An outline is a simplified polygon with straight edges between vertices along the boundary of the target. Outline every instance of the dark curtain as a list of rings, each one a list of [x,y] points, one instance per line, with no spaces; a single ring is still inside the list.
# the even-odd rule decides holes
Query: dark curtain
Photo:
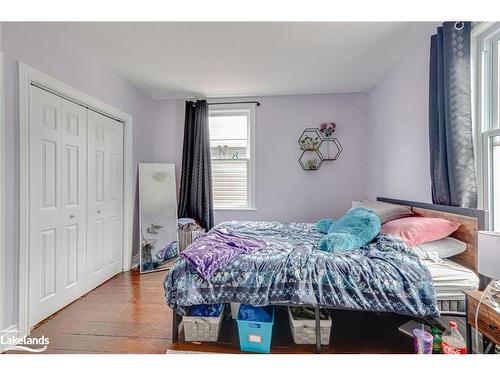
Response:
[[[178,217],[183,218],[191,218],[195,220],[204,228],[208,230],[213,227],[213,207],[211,177],[211,168],[210,145],[208,122],[208,106],[206,100],[200,100],[195,102],[186,101],[182,167],[179,204],[178,213]]]
[[[431,38],[430,60],[429,105],[429,127],[430,161],[433,203],[438,204],[473,208],[477,208],[477,194],[471,118],[470,56],[470,36],[471,26],[470,22],[445,22]]]

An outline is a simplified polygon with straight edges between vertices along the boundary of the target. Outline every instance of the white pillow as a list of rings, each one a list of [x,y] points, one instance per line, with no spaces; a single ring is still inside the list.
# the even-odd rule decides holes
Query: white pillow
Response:
[[[412,248],[417,254],[421,259],[435,259],[436,256],[442,259],[448,258],[459,254],[465,252],[467,248],[467,244],[461,241],[451,237],[447,237],[442,239],[425,243],[412,247]]]
[[[356,208],[358,207],[367,209],[373,211],[380,219],[382,225],[390,221],[406,217],[415,216],[410,207],[399,205],[376,201],[363,200],[361,201],[352,201],[352,208]]]

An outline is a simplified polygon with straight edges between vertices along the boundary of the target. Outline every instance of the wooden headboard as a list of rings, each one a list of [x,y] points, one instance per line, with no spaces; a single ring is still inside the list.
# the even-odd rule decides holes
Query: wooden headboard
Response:
[[[477,273],[477,257],[478,253],[477,249],[478,235],[478,231],[486,229],[487,221],[487,212],[482,210],[431,204],[378,197],[377,200],[383,202],[396,204],[410,207],[416,216],[427,217],[437,217],[446,219],[460,224],[459,229],[450,236],[467,243],[467,250],[463,253],[451,258],[450,259],[472,270]]]

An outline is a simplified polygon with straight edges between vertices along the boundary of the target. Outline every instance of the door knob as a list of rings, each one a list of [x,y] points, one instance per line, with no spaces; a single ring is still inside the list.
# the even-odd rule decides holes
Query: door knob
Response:
[[[68,217],[71,219],[75,218],[75,215],[72,214]]]
[[[101,212],[101,210],[97,210],[97,213],[100,214]]]

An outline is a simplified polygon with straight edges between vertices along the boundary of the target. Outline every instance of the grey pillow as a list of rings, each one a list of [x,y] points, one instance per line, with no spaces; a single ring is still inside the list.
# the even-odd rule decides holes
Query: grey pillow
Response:
[[[352,208],[360,207],[365,209],[372,210],[380,219],[382,224],[394,220],[406,217],[414,216],[414,215],[410,207],[404,206],[382,202],[365,200],[361,201],[352,201]]]
[[[457,239],[450,237],[445,237],[445,238],[438,240],[425,243],[412,247],[412,248],[417,254],[421,259],[434,259],[436,254],[441,259],[448,258],[459,254],[465,252],[467,248],[467,244]]]

